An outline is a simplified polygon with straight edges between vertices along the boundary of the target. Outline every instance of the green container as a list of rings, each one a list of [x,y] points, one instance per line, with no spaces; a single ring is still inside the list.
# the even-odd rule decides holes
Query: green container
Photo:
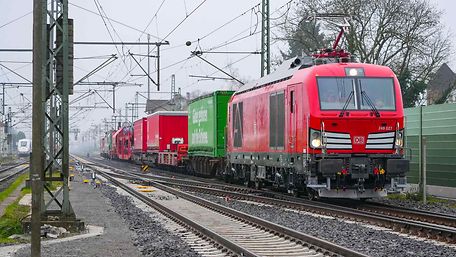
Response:
[[[225,156],[225,129],[227,118],[227,114],[228,102],[234,91],[215,91],[215,92],[192,100],[188,107],[188,138],[189,142],[188,147],[188,156],[193,157],[200,156],[217,158]]]

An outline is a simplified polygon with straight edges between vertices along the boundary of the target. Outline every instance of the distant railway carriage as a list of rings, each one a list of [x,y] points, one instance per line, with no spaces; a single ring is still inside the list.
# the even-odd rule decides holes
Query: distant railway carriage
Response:
[[[105,135],[100,138],[100,156],[107,158],[108,150],[107,139],[106,135]]]
[[[140,162],[141,160],[146,158],[147,152],[147,117],[146,119],[145,117],[135,121],[133,125],[133,148],[132,150],[133,154],[132,159],[136,162]]]
[[[309,194],[325,197],[362,198],[385,196],[387,188],[396,188],[405,185],[405,174],[408,170],[408,160],[404,160],[402,154],[402,144],[404,121],[401,93],[398,81],[394,74],[388,67],[375,65],[343,62],[315,65],[315,60],[309,57],[285,63],[276,72],[265,77],[256,82],[244,86],[233,95],[229,104],[227,156],[229,167],[225,170],[231,177],[258,185],[268,184],[294,191],[307,190]]]
[[[188,121],[187,112],[171,111],[162,111],[151,114],[147,118],[147,152],[144,161],[153,164],[178,166],[182,165],[182,160],[187,154],[188,133],[187,124]],[[139,137],[137,131],[134,137]]]
[[[130,160],[132,156],[133,134],[132,128],[127,126],[128,127],[123,127],[119,129],[116,138],[116,157],[122,160]]]
[[[225,133],[227,110],[228,102],[234,91],[216,91],[213,93],[199,97],[191,101],[188,107],[188,139],[189,137],[188,148],[189,168],[193,173],[206,176],[212,176],[221,175],[225,166]]]

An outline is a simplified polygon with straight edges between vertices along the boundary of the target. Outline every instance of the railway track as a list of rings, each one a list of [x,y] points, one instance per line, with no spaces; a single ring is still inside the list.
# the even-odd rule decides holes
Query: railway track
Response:
[[[142,179],[146,179],[148,183],[152,183],[151,180],[160,182],[169,186],[178,187],[186,190],[220,196],[223,197],[227,196],[234,199],[246,200],[276,206],[342,218],[388,228],[403,233],[444,242],[449,243],[456,243],[456,217],[452,216],[401,208],[371,204],[348,207],[339,204],[311,201],[274,192],[264,191],[243,187],[212,183],[154,175],[142,174],[138,174]],[[118,172],[122,173],[124,172],[108,165],[96,164],[98,166],[110,169],[114,172]]]
[[[211,202],[158,182],[148,181],[151,185],[158,189],[178,197],[180,201],[186,201],[179,204],[175,202],[162,201],[149,197],[145,194],[138,191],[116,178],[144,180],[137,175],[115,174],[107,172],[98,166],[86,163],[86,165],[94,169],[113,183],[173,220],[190,229],[202,239],[209,241],[217,247],[226,249],[228,255],[251,256],[351,256],[356,257],[365,255],[337,245],[255,217]],[[178,209],[179,205],[187,207]]]
[[[11,166],[10,166],[0,170],[0,184],[1,184],[9,180],[14,177],[18,174],[23,172],[29,168],[29,166],[28,165],[24,167],[19,167],[27,164],[26,162],[15,165]]]

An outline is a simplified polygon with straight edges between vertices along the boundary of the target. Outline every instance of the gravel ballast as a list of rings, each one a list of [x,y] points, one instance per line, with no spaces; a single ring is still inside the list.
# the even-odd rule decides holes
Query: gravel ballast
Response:
[[[405,199],[393,199],[384,198],[372,200],[373,202],[377,202],[395,206],[418,210],[427,211],[443,214],[446,214],[456,216],[456,201],[452,200],[447,200],[440,202],[434,202],[425,204],[422,202]]]
[[[329,241],[366,254],[370,256],[396,256],[400,257],[413,256],[413,257],[420,256],[427,257],[436,256],[456,256],[456,249],[448,246],[436,245],[431,242],[427,242],[422,240],[417,240],[367,227],[351,222],[347,222],[334,218],[326,218],[293,211],[266,205],[260,205],[234,200],[227,201],[222,198],[200,193],[193,193],[203,198],[220,204],[261,218]]]
[[[87,225],[92,225],[99,226],[104,228],[104,233],[99,236],[42,246],[41,255],[46,257],[79,256],[89,257],[110,256],[117,257],[126,256],[131,257],[142,256],[141,252],[134,246],[134,239],[135,235],[128,227],[120,216],[115,211],[109,200],[104,196],[99,188],[94,189],[91,185],[82,183],[83,178],[80,173],[75,173],[75,180],[71,182],[70,200],[77,217],[83,221]],[[14,256],[19,257],[30,256],[30,247],[25,247],[17,252]]]
[[[127,222],[128,226],[136,235],[134,239],[134,243],[144,256],[201,256],[191,249],[189,245],[182,240],[179,236],[170,232],[158,221],[152,217],[150,213],[147,213],[133,204],[131,197],[118,194],[115,188],[110,186],[102,185],[101,190],[105,197],[109,198],[116,212]]]

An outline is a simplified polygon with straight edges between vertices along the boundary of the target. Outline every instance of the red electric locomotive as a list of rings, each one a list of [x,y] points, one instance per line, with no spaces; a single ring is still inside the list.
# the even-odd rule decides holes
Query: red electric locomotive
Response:
[[[295,193],[306,191],[310,197],[359,198],[385,197],[388,189],[397,189],[405,186],[406,182],[405,174],[409,168],[409,161],[403,158],[404,117],[400,86],[395,74],[387,67],[383,66],[350,62],[349,54],[341,50],[337,52],[328,50],[315,56],[300,58],[286,62],[273,73],[253,83],[244,86],[233,95],[229,104],[229,118],[227,132],[227,159],[229,167],[225,171],[225,175],[258,186],[269,184]]]

